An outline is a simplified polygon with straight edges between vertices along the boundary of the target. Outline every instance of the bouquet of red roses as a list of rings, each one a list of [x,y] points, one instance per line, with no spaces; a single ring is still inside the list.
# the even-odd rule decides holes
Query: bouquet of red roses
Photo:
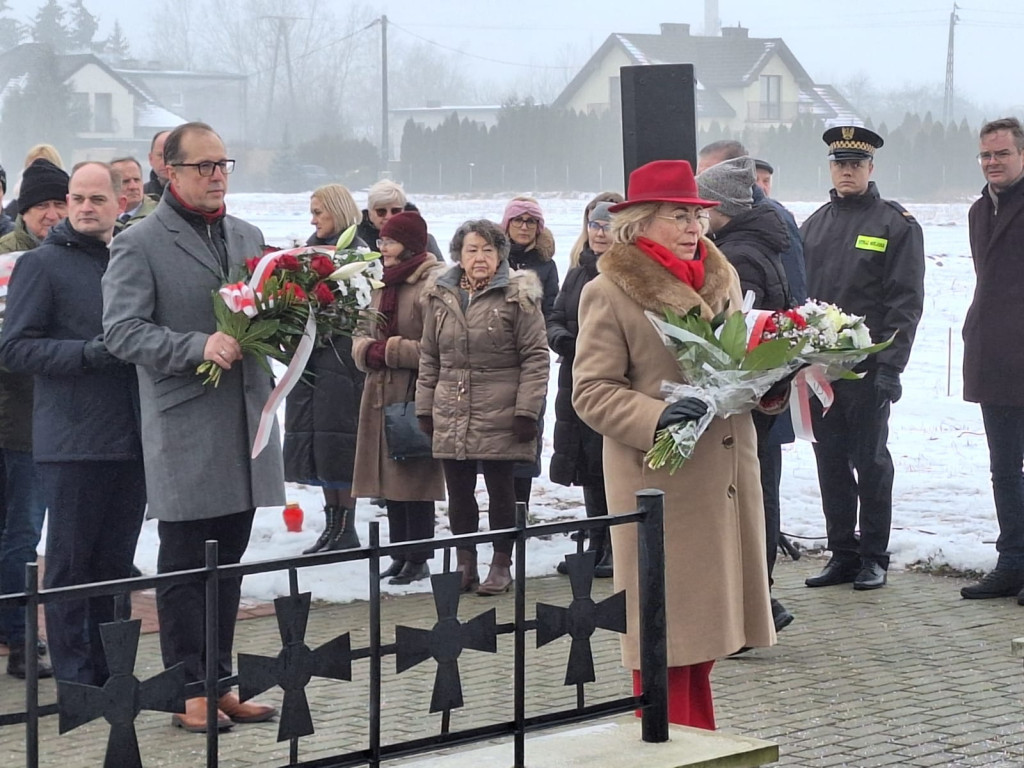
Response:
[[[270,372],[268,358],[287,364],[295,358],[303,339],[308,339],[311,346],[337,335],[351,335],[357,325],[369,312],[371,290],[381,285],[382,270],[379,253],[350,247],[357,228],[353,225],[342,234],[336,246],[311,246],[273,252],[246,260],[246,279],[222,286],[213,298],[218,330],[238,340],[243,353],[252,355]],[[211,361],[204,361],[196,370],[205,377],[204,383],[217,386],[223,370]]]

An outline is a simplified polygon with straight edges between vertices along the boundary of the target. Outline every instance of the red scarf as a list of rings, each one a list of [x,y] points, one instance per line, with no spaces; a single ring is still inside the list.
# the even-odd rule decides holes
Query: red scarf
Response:
[[[398,288],[429,258],[434,259],[433,253],[424,252],[391,266],[384,267],[383,274],[383,281],[385,286],[381,291],[381,296],[378,308],[380,315],[380,327],[382,331],[382,338],[386,339],[397,331]]]
[[[208,225],[214,224],[226,214],[226,208],[224,204],[216,211],[211,213],[197,208],[185,202],[177,192],[172,183],[169,187],[172,194],[179,204],[187,211],[201,216]]]
[[[705,282],[705,270],[706,248],[703,240],[698,241],[697,247],[694,258],[689,260],[681,259],[666,247],[645,237],[638,237],[635,244],[656,263],[662,266],[678,279],[699,292]]]

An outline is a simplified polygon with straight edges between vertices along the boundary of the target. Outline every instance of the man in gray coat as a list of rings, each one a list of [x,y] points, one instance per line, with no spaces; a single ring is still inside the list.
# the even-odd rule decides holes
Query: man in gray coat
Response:
[[[112,354],[137,366],[141,407],[141,430],[150,516],[159,520],[159,573],[204,567],[204,541],[218,540],[221,565],[239,562],[246,549],[256,507],[284,504],[283,470],[277,425],[266,449],[255,459],[248,458],[262,408],[272,389],[271,378],[253,357],[243,357],[236,339],[217,331],[211,295],[244,265],[245,258],[260,255],[264,237],[258,229],[225,213],[224,201],[233,164],[215,130],[202,123],[189,123],[172,130],[163,147],[170,182],[154,213],[113,239],[110,264],[103,280],[105,342]],[[200,581],[157,589],[162,656],[166,668],[183,662],[189,683],[205,679],[204,586]],[[218,673],[222,680],[232,674],[233,635],[240,593],[240,579],[220,581]],[[235,722],[260,722],[276,715],[274,708],[240,700],[221,682],[217,728],[228,728]],[[174,715],[174,724],[196,733],[206,730],[206,698],[188,698],[184,715]],[[218,387],[205,386],[195,368],[204,361],[212,361],[224,371]]]

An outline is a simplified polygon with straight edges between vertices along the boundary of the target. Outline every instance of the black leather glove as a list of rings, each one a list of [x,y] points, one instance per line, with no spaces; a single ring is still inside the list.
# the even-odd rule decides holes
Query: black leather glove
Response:
[[[86,342],[83,348],[83,361],[86,368],[95,370],[115,367],[123,365],[123,361],[111,354],[107,349],[101,334]]]
[[[549,340],[549,344],[555,353],[564,357],[570,357],[575,355],[576,340],[569,332],[563,332]]]
[[[902,391],[899,373],[890,366],[882,365],[876,370],[874,378],[874,387],[877,407],[882,408],[886,402],[896,403],[901,399]]]
[[[538,434],[537,421],[524,416],[515,416],[513,422],[513,431],[518,442],[523,443],[528,442],[536,438]]]
[[[659,418],[657,425],[659,430],[678,423],[697,420],[706,414],[708,407],[703,400],[693,397],[685,397],[667,406]]]
[[[434,431],[433,416],[418,416],[417,419],[420,430],[429,437],[432,437]]]

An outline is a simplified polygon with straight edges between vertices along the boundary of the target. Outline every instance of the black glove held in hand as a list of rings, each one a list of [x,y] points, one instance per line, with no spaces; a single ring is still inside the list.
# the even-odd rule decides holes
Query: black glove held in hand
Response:
[[[537,421],[524,416],[515,416],[513,423],[513,431],[518,442],[523,443],[528,442],[536,438],[538,434]]]
[[[564,332],[550,339],[549,344],[553,351],[557,354],[563,357],[575,356],[576,339],[570,333]]]
[[[420,430],[429,437],[432,437],[434,431],[433,416],[418,416],[417,419]]]
[[[684,397],[665,408],[658,420],[657,427],[660,430],[677,423],[697,420],[706,414],[708,407],[703,400],[693,397]]]
[[[114,356],[107,350],[102,335],[99,335],[94,338],[86,342],[83,351],[83,360],[85,367],[92,369],[101,369],[115,367],[124,364],[120,359]]]
[[[874,384],[877,408],[882,408],[886,402],[897,403],[902,395],[902,387],[900,381],[899,373],[889,366],[881,366],[875,371]]]

